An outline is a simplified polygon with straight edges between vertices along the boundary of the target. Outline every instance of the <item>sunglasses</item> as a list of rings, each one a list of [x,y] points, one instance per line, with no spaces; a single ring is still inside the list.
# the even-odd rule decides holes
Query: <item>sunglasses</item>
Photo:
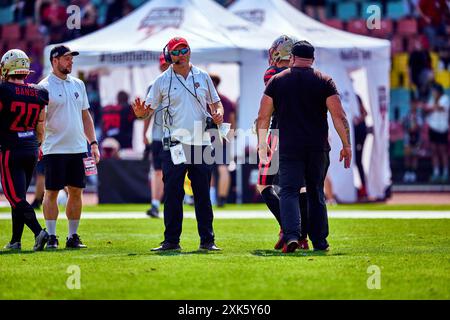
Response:
[[[189,48],[185,48],[178,50],[174,50],[170,51],[170,54],[174,56],[179,56],[180,54],[183,55],[187,54],[189,52]]]

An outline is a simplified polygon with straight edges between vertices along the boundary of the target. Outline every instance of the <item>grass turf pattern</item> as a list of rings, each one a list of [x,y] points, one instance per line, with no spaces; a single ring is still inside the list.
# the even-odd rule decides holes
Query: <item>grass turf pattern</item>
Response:
[[[151,253],[149,249],[156,246],[162,240],[163,220],[81,220],[80,233],[88,249],[78,250],[64,250],[67,221],[59,221],[57,228],[60,239],[60,250],[32,253],[33,238],[29,230],[25,230],[21,254],[0,250],[0,299],[7,299],[450,299],[450,245],[450,220],[330,219],[330,241],[331,249],[330,253],[301,252],[285,255],[272,249],[277,238],[278,230],[275,221],[260,219],[238,220],[215,220],[216,243],[225,250],[218,253],[201,253],[197,251],[199,243],[195,219],[185,219],[181,243],[182,253]],[[78,266],[81,272],[80,279],[81,289],[69,290],[65,283],[71,275],[67,271],[69,266]],[[367,281],[370,276],[368,268],[374,265],[380,268],[381,289],[368,290]],[[0,244],[4,245],[10,240],[11,222],[3,219],[0,223]]]

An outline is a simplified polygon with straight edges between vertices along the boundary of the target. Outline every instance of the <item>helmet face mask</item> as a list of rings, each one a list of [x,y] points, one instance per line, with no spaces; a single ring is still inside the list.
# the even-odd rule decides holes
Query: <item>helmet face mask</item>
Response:
[[[34,72],[30,70],[30,60],[26,53],[21,50],[17,49],[13,49],[6,52],[3,56],[0,63],[1,69],[1,77],[5,80],[8,76],[15,75],[27,75]]]
[[[298,40],[293,37],[285,35],[282,35],[275,40],[269,50],[269,65],[275,65],[281,61],[290,59],[291,52],[293,46]]]

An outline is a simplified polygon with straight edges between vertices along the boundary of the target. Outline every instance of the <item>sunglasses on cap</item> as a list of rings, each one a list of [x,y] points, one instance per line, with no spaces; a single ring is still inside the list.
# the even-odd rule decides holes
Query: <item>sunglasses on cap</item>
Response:
[[[187,54],[189,52],[189,48],[185,48],[178,50],[174,50],[170,51],[170,54],[174,56],[179,56],[180,54],[183,55]]]

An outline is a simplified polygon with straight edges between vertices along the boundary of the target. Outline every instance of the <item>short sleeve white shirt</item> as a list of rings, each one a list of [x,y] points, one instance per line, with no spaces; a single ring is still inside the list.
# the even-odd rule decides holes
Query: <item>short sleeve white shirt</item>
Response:
[[[167,109],[169,113],[165,118],[165,125],[170,131],[170,135],[173,139],[189,145],[211,145],[211,140],[209,134],[205,132],[205,121],[207,116],[209,116],[207,105],[221,101],[208,73],[192,65],[191,71],[186,79],[182,76],[174,72],[172,67],[169,68],[156,79],[147,96],[145,104],[150,105],[152,109],[157,109],[161,104],[163,114]]]
[[[82,111],[90,108],[84,83],[80,80],[69,75],[64,81],[51,73],[38,84],[49,91],[49,102],[46,108],[45,140],[42,146],[43,154],[70,154],[87,152],[87,141],[84,132],[84,127],[82,119]]]
[[[441,133],[445,133],[449,128],[449,119],[450,101],[448,96],[444,94],[440,98],[438,102],[439,106],[443,107],[445,111],[434,111],[429,114],[427,118],[427,123],[430,128],[437,132]],[[434,100],[433,98],[429,101],[429,105],[434,105]]]

